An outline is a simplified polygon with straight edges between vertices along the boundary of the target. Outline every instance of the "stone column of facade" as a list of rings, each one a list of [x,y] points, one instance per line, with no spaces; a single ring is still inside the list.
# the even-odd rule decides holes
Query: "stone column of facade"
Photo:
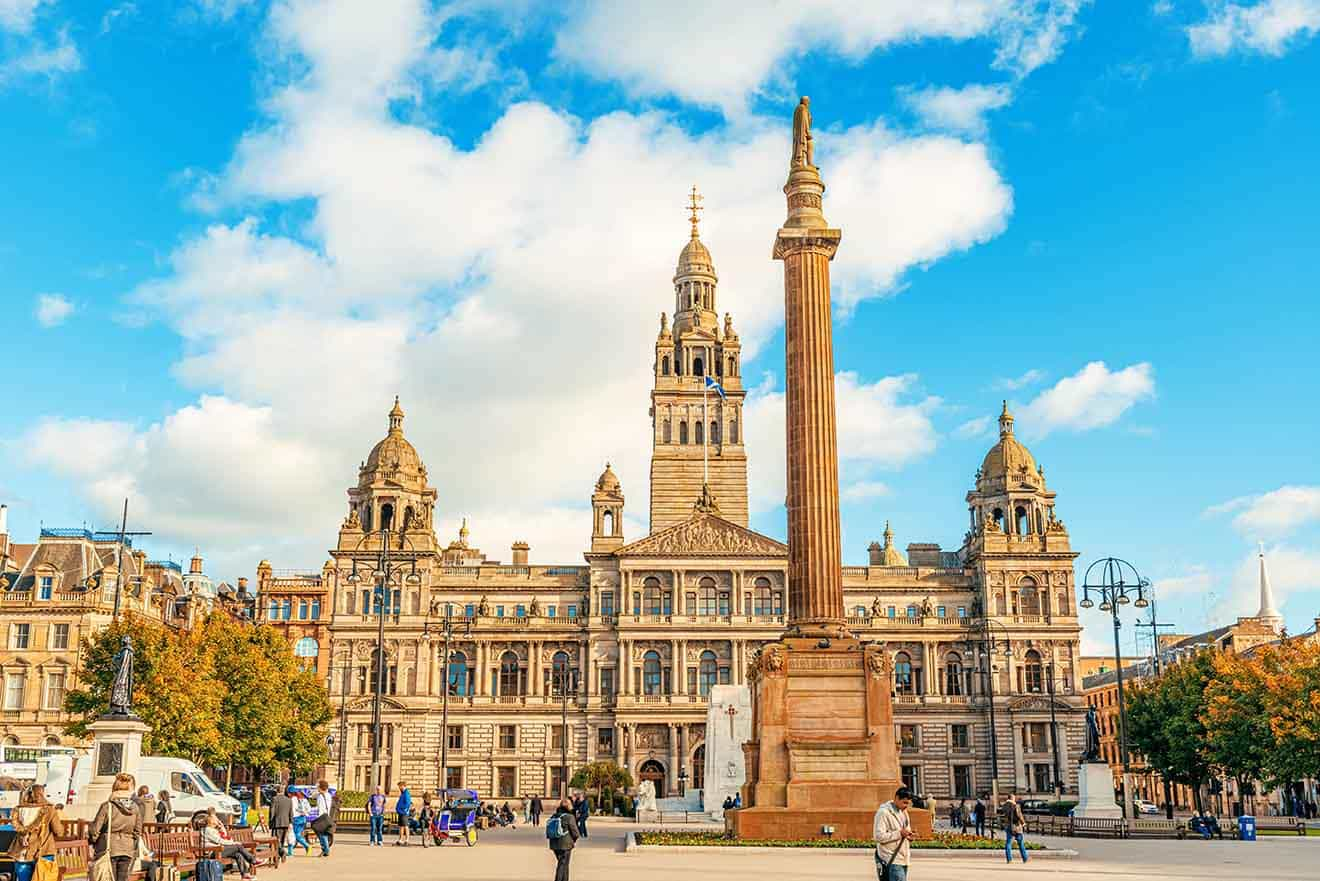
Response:
[[[541,655],[542,643],[538,641],[528,641],[528,675],[530,680],[528,691],[529,695],[538,696],[542,694]]]
[[[618,687],[620,695],[630,695],[630,665],[629,660],[631,643],[626,640],[620,640],[618,647]]]
[[[675,683],[674,693],[681,695],[686,695],[686,664],[683,640],[674,640],[672,646]]]
[[[675,723],[668,723],[668,738],[669,758],[667,772],[667,781],[666,788],[667,792],[677,792],[677,779],[679,758],[678,727]]]
[[[821,209],[824,185],[814,164],[794,165],[785,188],[789,214],[775,241],[774,257],[784,262],[785,304],[788,540],[789,554],[788,597],[789,635],[813,638],[847,636],[843,604],[836,417],[829,264],[838,249],[841,231],[829,228]]]

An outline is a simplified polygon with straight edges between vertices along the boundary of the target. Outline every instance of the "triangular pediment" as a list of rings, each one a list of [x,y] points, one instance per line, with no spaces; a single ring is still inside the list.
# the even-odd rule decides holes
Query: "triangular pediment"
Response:
[[[709,513],[694,513],[690,518],[623,547],[615,552],[617,557],[647,556],[689,557],[696,556],[721,556],[786,557],[788,552],[787,546],[764,535],[742,527]]]

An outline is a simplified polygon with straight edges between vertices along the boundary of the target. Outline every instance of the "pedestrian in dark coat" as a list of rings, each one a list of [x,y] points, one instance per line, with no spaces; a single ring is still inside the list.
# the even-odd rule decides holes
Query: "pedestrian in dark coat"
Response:
[[[276,841],[275,854],[275,861],[278,865],[280,858],[285,852],[285,840],[292,825],[293,811],[293,801],[284,790],[278,790],[272,799],[269,809],[269,817],[268,824]]]
[[[556,868],[554,881],[569,881],[569,874],[571,854],[580,834],[572,802],[567,798],[562,798],[552,818],[558,818],[564,829],[564,834],[550,840],[549,845],[556,858]]]
[[[578,826],[581,838],[585,838],[589,837],[587,826],[587,822],[590,814],[590,805],[587,799],[584,795],[578,795],[574,807],[574,813]]]
[[[530,811],[531,821],[534,826],[539,826],[539,822],[543,809],[542,801],[539,796],[533,796],[530,805]]]
[[[984,800],[979,796],[972,810],[975,828],[975,832],[978,837],[984,837],[986,830],[986,806]]]

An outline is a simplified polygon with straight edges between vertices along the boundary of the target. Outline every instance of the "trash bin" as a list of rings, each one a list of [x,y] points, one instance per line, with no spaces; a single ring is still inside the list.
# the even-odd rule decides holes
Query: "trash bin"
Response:
[[[1256,841],[1256,825],[1254,815],[1243,815],[1238,818],[1239,832],[1239,837],[1241,841]]]

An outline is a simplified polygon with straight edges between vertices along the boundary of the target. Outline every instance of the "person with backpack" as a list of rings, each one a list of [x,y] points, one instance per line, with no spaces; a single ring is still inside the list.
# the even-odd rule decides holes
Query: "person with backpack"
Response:
[[[579,832],[572,802],[566,797],[560,799],[557,809],[547,822],[546,835],[550,850],[555,854],[556,866],[554,881],[569,881],[570,862],[572,851],[579,837]]]

